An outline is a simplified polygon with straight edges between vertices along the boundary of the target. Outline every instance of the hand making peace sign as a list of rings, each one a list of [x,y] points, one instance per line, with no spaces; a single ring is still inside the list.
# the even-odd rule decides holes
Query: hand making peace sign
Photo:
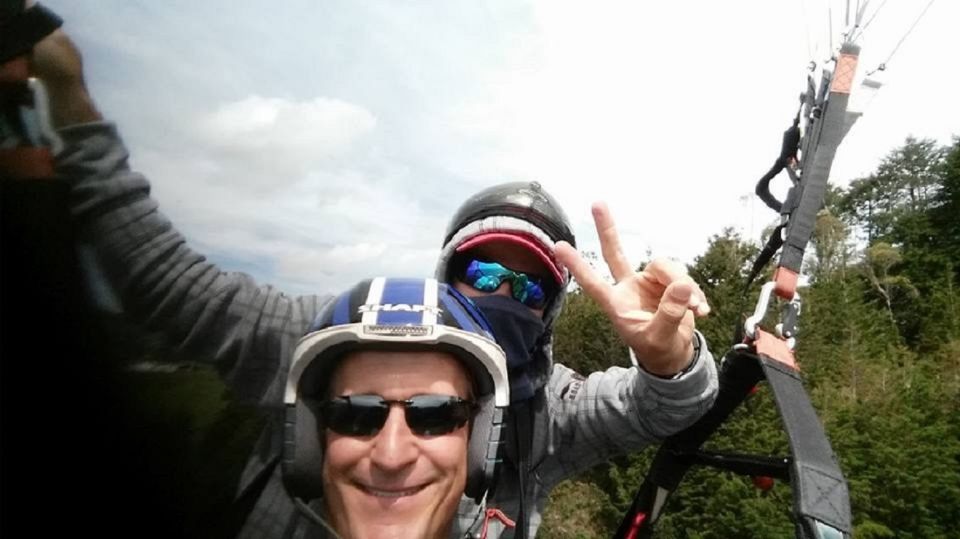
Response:
[[[559,242],[556,247],[556,258],[569,269],[587,295],[597,302],[610,319],[618,334],[633,351],[644,369],[656,375],[672,375],[684,369],[693,357],[694,317],[707,315],[710,309],[702,290],[689,276],[682,265],[666,259],[657,259],[651,262],[641,271],[634,271],[622,250],[615,224],[605,203],[594,203],[592,210],[603,256],[614,279],[614,284],[607,283],[572,246],[565,242]]]

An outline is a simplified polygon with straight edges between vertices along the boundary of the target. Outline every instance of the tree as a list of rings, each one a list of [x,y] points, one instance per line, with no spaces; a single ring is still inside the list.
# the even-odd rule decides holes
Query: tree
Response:
[[[897,329],[897,320],[894,311],[894,303],[897,299],[897,295],[905,295],[910,299],[918,298],[918,292],[907,277],[900,275],[893,275],[891,269],[902,262],[902,257],[898,249],[885,242],[877,242],[866,249],[863,265],[864,272],[874,290],[881,298],[893,327]]]
[[[844,270],[849,262],[850,256],[850,249],[847,243],[848,229],[841,219],[836,216],[827,208],[818,213],[811,243],[814,249],[815,256],[805,265],[813,280],[820,280],[832,277],[834,273]]]
[[[708,242],[707,248],[703,255],[697,256],[688,270],[693,280],[701,286],[712,309],[711,316],[697,321],[697,328],[703,333],[713,349],[722,350],[732,342],[736,326],[741,322],[743,310],[749,308],[752,297],[745,294],[743,288],[752,263],[758,251],[756,246],[743,240],[739,234],[731,228],[726,228],[719,234],[713,236]]]
[[[940,170],[941,178],[940,188],[935,198],[935,206],[931,211],[931,221],[937,231],[933,243],[952,263],[955,274],[960,278],[960,136],[954,138],[952,146],[945,150],[946,154]]]
[[[914,218],[925,214],[932,206],[938,189],[943,151],[932,139],[919,140],[908,136],[903,146],[892,151],[886,156],[872,175],[852,181],[838,205],[849,222],[864,231],[868,243],[881,240],[896,244],[916,237],[924,232],[923,221],[915,222]]]

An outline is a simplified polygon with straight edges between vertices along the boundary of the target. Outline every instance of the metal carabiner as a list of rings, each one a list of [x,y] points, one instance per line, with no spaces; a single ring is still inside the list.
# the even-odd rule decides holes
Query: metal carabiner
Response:
[[[787,339],[788,347],[793,348],[797,319],[801,310],[801,299],[799,294],[794,292],[793,298],[784,307],[780,323],[776,326],[778,336]],[[770,298],[778,284],[774,281],[769,281],[762,286],[759,298],[752,315],[745,320],[744,327],[744,333],[752,340],[756,338],[756,330],[768,310]]]

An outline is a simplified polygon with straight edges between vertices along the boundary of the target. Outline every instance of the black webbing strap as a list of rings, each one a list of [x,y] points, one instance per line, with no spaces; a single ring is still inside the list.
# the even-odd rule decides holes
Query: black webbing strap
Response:
[[[767,264],[777,252],[783,244],[782,232],[786,224],[781,224],[774,228],[763,248],[755,259],[743,288],[743,296],[746,297],[746,294],[753,282]],[[737,327],[741,326],[738,322]]]
[[[829,96],[823,103],[818,129],[812,130],[816,137],[807,142],[815,145],[812,152],[804,153],[801,165],[802,177],[797,207],[789,219],[779,266],[799,275],[805,249],[813,232],[817,214],[822,207],[830,171],[837,149],[843,137],[846,112],[850,94],[850,87],[856,67],[860,47],[846,42],[841,48],[836,68],[830,79]]]
[[[801,136],[799,125],[802,103],[791,125],[783,134],[780,154],[771,168],[757,183],[755,191],[759,198],[769,207],[777,212],[781,212],[783,203],[775,198],[770,192],[769,187],[770,181],[791,164],[796,159]]]
[[[816,522],[821,522],[845,534],[851,533],[851,516],[847,484],[821,424],[804,388],[799,373],[778,361],[760,354],[759,359],[766,379],[778,408],[783,426],[790,443],[792,458],[791,480],[798,537],[821,538],[824,534],[817,530]]]
[[[533,420],[532,422],[533,407],[529,399],[524,401],[513,403],[510,408],[513,418],[516,449],[516,460],[518,476],[519,496],[519,505],[514,534],[515,539],[526,539],[529,517],[529,510],[527,506],[528,486],[526,481],[529,471],[529,459],[531,455]]]
[[[26,53],[37,43],[62,25],[63,20],[46,7],[36,4],[26,10],[22,10],[23,0],[3,0],[0,4],[0,64]]]

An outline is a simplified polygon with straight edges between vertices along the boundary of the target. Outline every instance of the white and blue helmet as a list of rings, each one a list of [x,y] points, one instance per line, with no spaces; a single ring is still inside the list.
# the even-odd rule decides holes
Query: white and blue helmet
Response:
[[[494,340],[488,322],[471,301],[451,287],[434,279],[403,279],[378,277],[361,282],[329,303],[319,314],[307,333],[297,345],[287,379],[284,401],[286,411],[283,458],[283,474],[285,485],[292,496],[306,501],[322,497],[323,436],[320,430],[319,403],[324,399],[327,385],[339,359],[350,352],[362,349],[395,350],[440,350],[456,356],[472,374],[478,411],[472,421],[468,451],[467,495],[479,501],[491,486],[496,466],[504,413],[509,403],[509,386],[505,355]]]

